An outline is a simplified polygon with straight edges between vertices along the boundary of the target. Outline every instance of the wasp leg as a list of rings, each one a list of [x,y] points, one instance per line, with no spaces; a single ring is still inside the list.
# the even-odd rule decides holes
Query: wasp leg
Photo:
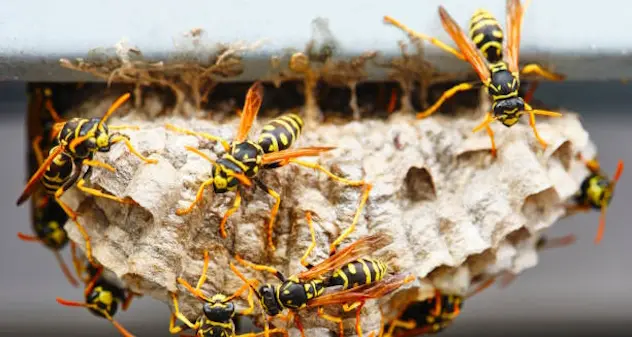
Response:
[[[352,223],[349,228],[346,229],[330,246],[330,256],[336,253],[337,247],[341,244],[343,240],[355,230],[356,225],[359,220],[360,215],[368,199],[370,192],[372,188],[372,185],[367,183],[364,188],[359,204],[353,219]]]
[[[536,64],[527,64],[522,68],[521,73],[523,75],[534,74],[544,78],[551,81],[561,81],[565,79],[564,75],[554,73],[545,69],[541,66]]]
[[[488,279],[484,281],[477,287],[466,295],[467,298],[471,297],[479,293],[493,285],[496,280],[496,277],[489,277]]]
[[[52,101],[50,98],[47,98],[45,102],[45,106],[51,117],[55,123],[60,123],[64,122],[64,119],[60,117],[56,110],[53,106]]]
[[[199,278],[195,289],[196,291],[200,291],[201,288],[205,282],[207,278],[208,266],[210,261],[210,257],[207,249],[204,252],[203,268]]]
[[[333,179],[347,185],[354,186],[366,185],[367,183],[363,180],[351,180],[340,177],[334,174],[319,164],[307,162],[295,159],[289,159],[287,162],[296,164],[301,166],[318,170],[324,173],[332,179]],[[281,166],[285,165],[282,162]]]
[[[532,101],[534,94],[538,87],[539,86],[539,82],[538,81],[534,81],[529,84],[529,87],[523,98],[524,102],[529,103]]]
[[[134,297],[141,297],[141,295],[137,294],[134,293],[128,290],[128,293],[122,305],[122,310],[125,311],[128,309],[131,304]]]
[[[387,112],[390,114],[394,113],[397,107],[398,97],[397,91],[396,89],[392,89],[390,97],[387,108]]]
[[[236,337],[256,337],[269,334],[278,333],[282,333],[284,337],[288,337],[289,335],[286,329],[276,328],[274,329],[270,329],[266,331],[255,333],[247,333],[233,336]]]
[[[200,326],[200,322],[198,321],[194,324],[189,321],[179,310],[178,301],[177,295],[174,293],[170,293],[173,302],[174,312],[172,312],[170,319],[170,325],[169,330],[171,334],[177,334],[183,330],[187,330],[182,326],[175,326],[175,322],[176,318],[183,322],[188,328],[194,330],[198,330],[199,326]]]
[[[361,310],[365,303],[363,302],[357,306],[356,313],[356,319],[355,326],[356,332],[358,337],[362,337],[362,330],[361,326],[360,319]]]
[[[103,162],[98,161],[94,160],[85,159],[82,161],[82,165],[85,165],[93,167],[98,167],[103,168],[111,172],[115,172],[116,170],[115,168],[110,165]]]
[[[213,178],[210,178],[202,183],[202,184],[199,188],[195,199],[187,208],[183,209],[177,209],[176,212],[177,215],[182,215],[187,214],[191,212],[197,203],[198,204],[202,199],[205,188],[213,183]]]
[[[117,130],[136,130],[134,131],[140,130],[140,128],[139,126],[129,125],[117,125],[115,126],[108,126],[108,129],[112,131]]]
[[[301,337],[305,337],[304,327],[303,326],[298,315],[293,315],[294,317],[294,323],[299,330]]]
[[[278,193],[267,186],[262,182],[258,179],[255,179],[255,183],[268,194],[274,198],[275,198],[275,203],[272,208],[270,212],[270,217],[268,221],[268,227],[267,231],[268,241],[269,246],[272,251],[276,250],[275,244],[274,246],[272,235],[273,237],[274,224],[280,205],[281,201],[281,197]]]
[[[529,115],[529,123],[537,140],[545,150],[547,146],[549,145],[542,139],[537,130],[536,125],[535,115],[532,111],[528,111]]]
[[[120,142],[124,142],[130,152],[146,163],[154,164],[158,162],[156,159],[151,159],[147,158],[139,153],[134,147],[129,140],[128,137],[118,134],[115,133],[110,136],[110,143],[113,144]]]
[[[125,329],[122,325],[113,319],[109,313],[98,306],[93,304],[84,303],[68,301],[60,298],[56,298],[57,302],[62,305],[69,306],[79,307],[83,307],[97,311],[113,324],[114,327],[125,337],[135,337],[130,332]]]
[[[318,316],[324,319],[332,322],[338,325],[339,329],[339,337],[344,337],[344,327],[342,318],[337,316],[330,315],[325,313],[323,307],[319,307],[318,310]]]
[[[221,138],[207,133],[201,132],[197,132],[182,128],[176,126],[171,124],[165,124],[165,128],[176,132],[183,133],[189,135],[201,137],[206,139],[220,143],[224,148],[226,152],[230,152],[230,143],[225,140]]]
[[[206,281],[207,277],[208,266],[210,258],[207,249],[204,252],[204,258],[202,271],[198,280],[196,287],[194,288],[185,280],[181,277],[177,277],[176,281],[183,286],[194,296],[206,302],[210,302],[211,300],[204,296],[204,295],[200,290],[205,281]]]
[[[86,269],[79,259],[79,258],[76,251],[76,245],[72,240],[70,243],[71,256],[74,268],[77,275],[82,281],[82,282],[86,283],[90,281],[90,279],[85,277],[84,276],[85,269]]]
[[[586,167],[591,173],[595,174],[599,174],[601,173],[600,164],[596,159],[587,160],[580,154],[582,153],[578,153],[577,156],[578,160],[582,161]]]
[[[272,274],[276,277],[282,282],[286,280],[285,276],[279,271],[275,268],[270,266],[255,264],[251,262],[247,261],[243,259],[238,255],[235,255],[235,259],[241,264],[247,267],[260,271],[264,271],[268,272]]]
[[[393,336],[394,330],[397,328],[408,330],[416,329],[417,325],[414,320],[402,321],[404,320],[395,319],[390,323],[388,331],[385,336],[389,337]]]
[[[233,204],[231,208],[227,210],[222,219],[219,227],[222,238],[226,238],[227,236],[226,228],[225,228],[228,218],[238,210],[240,206],[241,202],[241,196],[239,188],[235,191],[235,198]]]
[[[383,20],[384,23],[392,25],[407,33],[411,40],[417,40],[415,39],[425,40],[449,53],[460,59],[464,61],[466,60],[462,53],[461,53],[454,48],[435,38],[424,34],[419,33],[411,29],[397,20],[389,16],[384,16]]]
[[[83,192],[98,197],[100,197],[115,201],[124,204],[130,204],[135,206],[136,202],[130,199],[126,199],[117,197],[113,195],[104,193],[103,192],[93,188],[85,187],[85,181],[84,179],[80,179],[77,184],[77,188]]]
[[[564,208],[566,208],[567,216],[569,215],[573,215],[579,212],[588,212],[592,210],[592,207],[589,205],[572,204],[574,205],[568,205]]]
[[[300,260],[300,263],[305,267],[309,269],[311,269],[312,265],[306,261],[310,253],[312,252],[316,245],[315,234],[312,222],[311,212],[307,211],[305,214],[306,219],[309,229],[311,238],[311,242],[309,246]]]
[[[416,114],[417,119],[421,119],[425,118],[429,116],[438,110],[438,109],[445,101],[453,96],[459,92],[474,89],[475,85],[471,83],[461,83],[445,91],[439,99],[429,108]]]
[[[254,310],[255,305],[254,307],[253,291],[249,284],[245,284],[237,290],[234,294],[229,297],[231,299],[240,296],[243,291],[248,290],[247,303],[248,301],[248,308],[243,309],[237,312],[241,315],[250,315]]]
[[[495,142],[494,133],[490,126],[491,122],[495,120],[490,112],[488,112],[483,122],[482,122],[477,126],[473,129],[473,132],[476,132],[483,128],[485,128],[487,133],[490,138],[491,144],[491,152],[493,157],[496,157],[497,154],[497,150]]]
[[[77,287],[78,286],[78,282],[77,281],[73,276],[63,258],[60,253],[61,252],[55,251],[53,251],[53,255],[54,255],[63,273],[69,282],[73,287]]]
[[[92,256],[91,242],[90,238],[85,229],[77,220],[77,214],[65,203],[61,199],[61,197],[65,191],[69,189],[77,180],[81,172],[81,170],[75,165],[75,170],[71,176],[62,187],[57,190],[54,195],[55,200],[68,216],[75,224],[77,228],[83,237],[85,242],[85,253],[86,257],[91,264],[96,266]]]
[[[74,287],[78,287],[78,282],[73,276],[60,253],[54,250],[51,250],[57,261],[63,273],[69,282]],[[29,235],[19,232],[17,234],[18,238],[22,240],[22,241],[43,243],[38,237]]]

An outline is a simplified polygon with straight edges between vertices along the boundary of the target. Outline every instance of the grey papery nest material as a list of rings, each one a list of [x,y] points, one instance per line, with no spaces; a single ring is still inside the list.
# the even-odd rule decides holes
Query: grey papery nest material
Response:
[[[393,294],[408,292],[419,299],[432,296],[432,287],[457,294],[465,294],[473,278],[484,273],[508,271],[517,273],[538,263],[534,244],[528,244],[565,214],[564,202],[578,190],[579,184],[588,173],[583,164],[574,158],[577,151],[590,158],[595,151],[576,114],[564,110],[562,118],[538,118],[538,129],[550,146],[543,151],[526,122],[507,128],[498,123],[492,124],[499,150],[496,160],[490,156],[490,140],[484,132],[474,134],[471,130],[483,119],[487,106],[452,117],[437,114],[420,121],[411,114],[394,114],[387,120],[366,119],[339,125],[306,125],[296,146],[337,146],[332,150],[312,159],[342,177],[372,182],[373,188],[356,230],[343,242],[343,247],[359,237],[380,231],[387,233],[393,242],[372,255],[388,262],[391,272],[413,273],[418,278]],[[177,216],[174,210],[189,206],[202,182],[210,177],[211,163],[185,149],[185,145],[200,149],[216,160],[224,151],[221,145],[197,137],[175,133],[164,128],[166,122],[231,140],[239,123],[236,117],[222,124],[207,120],[176,117],[146,121],[146,112],[134,110],[122,118],[113,117],[110,123],[140,125],[140,131],[127,131],[135,147],[142,153],[160,161],[156,164],[143,164],[121,144],[114,145],[109,153],[97,153],[96,158],[116,167],[116,172],[94,169],[89,179],[91,184],[120,197],[132,197],[139,205],[132,206],[83,195],[73,188],[62,198],[80,211],[79,220],[86,228],[93,241],[93,254],[98,261],[128,284],[132,290],[170,304],[169,291],[178,291],[182,313],[192,320],[201,315],[201,304],[175,281],[179,276],[194,285],[202,269],[203,251],[208,248],[211,256],[207,282],[201,289],[210,296],[219,292],[230,294],[244,284],[227,268],[236,253],[253,262],[270,265],[289,275],[303,270],[299,260],[310,243],[310,235],[305,219],[305,211],[313,213],[317,245],[307,261],[316,264],[327,257],[329,245],[351,222],[361,194],[361,188],[343,185],[314,170],[292,165],[259,173],[262,181],[281,194],[282,201],[275,227],[274,238],[277,248],[274,254],[267,249],[265,223],[274,200],[259,189],[245,189],[241,207],[227,222],[228,239],[220,238],[218,226],[225,211],[232,206],[234,193],[216,194],[209,188],[204,195],[205,202],[187,216]],[[337,331],[337,326],[316,316],[316,310],[301,311],[302,320],[310,336],[324,335],[327,330]],[[377,303],[386,304],[393,295],[366,304],[362,311],[363,331],[377,329],[380,319]],[[272,275],[239,267],[247,276],[263,282],[278,283]],[[72,240],[82,245],[83,240],[72,221],[65,225]],[[351,312],[345,322],[346,333],[355,335],[354,318]],[[265,120],[258,120],[249,134],[254,139]],[[105,100],[90,112],[98,115],[111,101]],[[526,233],[520,240],[509,237],[519,231]],[[246,305],[245,296],[236,300],[238,308]]]

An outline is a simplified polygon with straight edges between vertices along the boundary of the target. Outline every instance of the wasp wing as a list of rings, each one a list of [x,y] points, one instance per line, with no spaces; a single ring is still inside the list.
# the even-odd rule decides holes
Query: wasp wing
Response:
[[[519,72],[519,54],[521,34],[521,26],[525,8],[521,5],[520,0],[506,0],[506,23],[507,39],[505,53],[509,69],[512,72]]]
[[[302,280],[314,279],[321,275],[339,268],[360,258],[366,256],[379,249],[391,243],[392,239],[388,235],[383,232],[378,232],[378,233],[360,238],[348,246],[343,249],[338,251],[327,259],[315,265],[311,268],[298,274],[297,277]]]
[[[33,175],[28,182],[23,191],[20,197],[18,198],[17,203],[18,206],[28,199],[33,192],[37,184],[38,180],[42,177],[48,168],[55,158],[65,149],[60,145],[51,150],[49,155],[45,161]]]
[[[236,142],[241,142],[245,141],[260,108],[263,98],[263,85],[259,82],[255,82],[249,89],[246,95],[246,99],[244,105],[241,115],[240,123],[234,140]]]
[[[293,149],[289,149],[281,151],[268,153],[264,154],[262,159],[262,163],[265,164],[288,160],[294,158],[310,156],[316,156],[323,152],[329,151],[335,149],[335,147],[305,147],[303,148]]]
[[[467,61],[469,62],[477,73],[482,82],[487,82],[491,76],[487,64],[473,43],[465,34],[454,20],[442,6],[439,6],[439,13],[443,27],[457,45]]]
[[[363,302],[372,299],[376,299],[384,296],[399,288],[404,284],[413,280],[414,276],[407,276],[401,273],[399,274],[393,275],[380,281],[341,291],[336,291],[314,298],[307,303],[307,307],[317,307],[326,305],[345,304],[357,302]]]

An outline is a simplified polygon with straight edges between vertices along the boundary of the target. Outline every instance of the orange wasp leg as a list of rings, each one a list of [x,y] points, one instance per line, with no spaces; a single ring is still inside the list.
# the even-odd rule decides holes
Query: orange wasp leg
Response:
[[[173,293],[170,293],[172,299],[173,307],[173,311],[170,316],[170,321],[169,330],[171,334],[177,334],[184,330],[190,329],[197,331],[200,325],[200,321],[198,321],[194,324],[189,321],[179,310],[178,299],[177,294]],[[187,326],[175,326],[176,318],[185,323]]]
[[[355,229],[356,225],[359,220],[360,215],[368,199],[370,192],[372,188],[372,185],[367,183],[364,188],[356,213],[352,222],[351,226],[346,229],[330,246],[330,256],[336,252],[337,248],[342,242],[345,238],[349,236]]]

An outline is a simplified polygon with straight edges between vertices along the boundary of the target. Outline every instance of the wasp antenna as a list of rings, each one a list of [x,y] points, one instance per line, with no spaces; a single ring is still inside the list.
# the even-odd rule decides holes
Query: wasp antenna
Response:
[[[595,237],[594,242],[596,245],[600,243],[603,237],[605,229],[606,221],[607,204],[606,206],[605,204],[601,207],[601,211],[600,220],[596,236]]]
[[[98,127],[99,128],[103,125],[112,114],[124,103],[128,100],[131,95],[129,94],[131,93],[125,93],[116,100],[108,109],[106,113],[101,119],[99,122]]]
[[[41,241],[38,237],[30,235],[25,234],[21,232],[18,232],[17,235],[18,238],[24,241],[31,242],[41,242]]]
[[[56,300],[59,304],[66,306],[79,307],[85,307],[87,308],[92,307],[89,304],[81,302],[70,301],[57,297]]]
[[[624,161],[620,159],[617,166],[617,169],[613,177],[613,185],[617,183],[620,178],[621,174],[623,173],[624,167]]]
[[[128,337],[134,337],[134,335],[132,334],[122,326],[122,325],[112,318],[109,318],[110,321],[114,326],[123,336]]]

